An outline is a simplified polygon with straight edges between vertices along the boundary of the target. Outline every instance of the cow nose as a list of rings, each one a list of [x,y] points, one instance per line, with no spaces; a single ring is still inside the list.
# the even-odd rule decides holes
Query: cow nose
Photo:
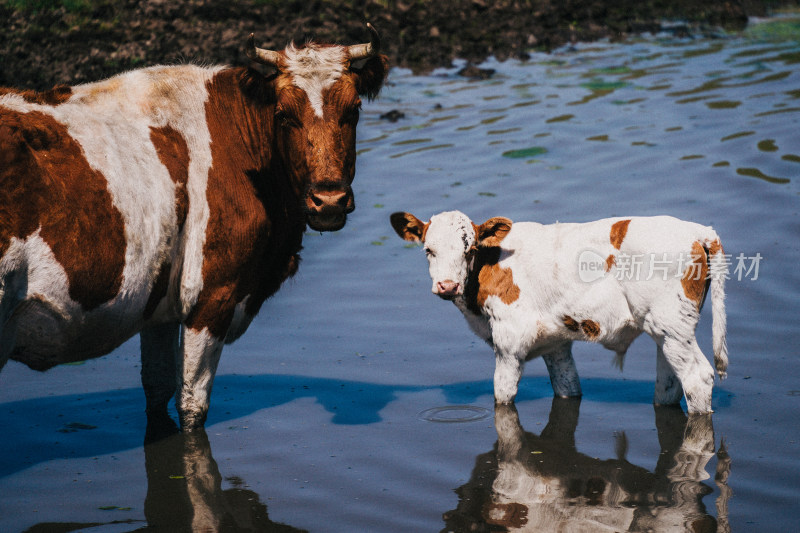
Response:
[[[459,291],[460,285],[459,283],[451,280],[446,280],[444,281],[439,281],[437,284],[437,294],[442,297],[453,297],[457,295]]]
[[[352,194],[348,189],[341,191],[312,191],[309,193],[307,203],[309,211],[316,213],[320,213],[331,209],[348,213],[352,212],[355,208]]]

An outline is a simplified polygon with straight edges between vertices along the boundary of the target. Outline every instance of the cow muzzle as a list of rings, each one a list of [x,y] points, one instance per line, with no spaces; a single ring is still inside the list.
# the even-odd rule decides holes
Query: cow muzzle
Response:
[[[345,225],[347,216],[355,207],[352,189],[348,187],[343,190],[333,190],[329,191],[309,190],[305,199],[308,225],[315,231],[335,231],[340,229]]]
[[[435,284],[433,292],[442,299],[451,300],[463,293],[461,284],[451,280],[446,280],[444,281],[440,281]]]

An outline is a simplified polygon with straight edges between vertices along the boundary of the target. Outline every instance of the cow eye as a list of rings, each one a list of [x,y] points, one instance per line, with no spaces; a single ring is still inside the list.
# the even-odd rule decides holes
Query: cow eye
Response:
[[[347,124],[356,124],[359,119],[361,105],[359,101],[359,103],[349,108],[342,116],[341,121],[340,121],[342,125]]]
[[[424,248],[424,251],[427,257],[431,258],[435,257],[436,254],[432,250],[428,248]]]
[[[275,117],[281,126],[286,127],[300,127],[300,123],[298,119],[292,115],[281,109],[278,109],[275,114]]]

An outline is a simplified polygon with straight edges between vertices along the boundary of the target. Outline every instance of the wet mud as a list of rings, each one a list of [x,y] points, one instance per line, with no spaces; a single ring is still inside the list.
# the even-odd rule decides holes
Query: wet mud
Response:
[[[798,5],[796,0],[771,1],[745,0],[718,2],[691,0],[656,1],[626,0],[458,0],[451,2],[431,2],[408,0],[271,1],[219,2],[210,0],[141,2],[130,0],[21,1],[7,0],[0,2],[0,85],[42,89],[61,83],[76,83],[96,80],[133,68],[155,64],[194,61],[206,63],[244,64],[247,60],[242,51],[247,34],[254,32],[259,45],[275,48],[310,39],[348,44],[366,39],[364,24],[369,20],[383,35],[384,49],[394,65],[421,71],[450,64],[453,57],[478,62],[492,55],[500,59],[525,56],[531,50],[548,50],[573,42],[609,38],[617,41],[642,32],[656,32],[666,29],[678,35],[741,29],[747,24],[748,16],[762,16],[783,5]]]

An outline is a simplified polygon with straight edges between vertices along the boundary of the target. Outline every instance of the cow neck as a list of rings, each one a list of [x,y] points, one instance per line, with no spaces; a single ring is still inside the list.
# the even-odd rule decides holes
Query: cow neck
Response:
[[[207,196],[211,213],[204,248],[204,282],[210,292],[220,286],[227,286],[225,267],[233,260],[241,266],[238,283],[230,288],[236,292],[231,299],[239,303],[249,296],[246,311],[251,315],[257,312],[264,300],[276,292],[284,280],[296,272],[305,224],[301,203],[276,152],[274,118],[274,89],[271,80],[246,68],[231,68],[219,72],[208,84],[209,97],[206,103],[206,114],[211,138],[212,164],[209,174]],[[223,334],[229,320],[222,320],[219,333]]]

